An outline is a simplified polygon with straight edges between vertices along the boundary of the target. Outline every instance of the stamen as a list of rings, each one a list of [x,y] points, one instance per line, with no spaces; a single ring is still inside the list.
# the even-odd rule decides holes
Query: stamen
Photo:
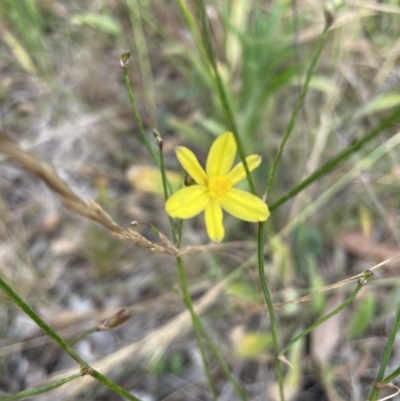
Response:
[[[208,184],[209,192],[211,197],[219,198],[224,196],[231,189],[232,185],[231,179],[227,176],[215,176],[217,177],[213,177],[209,178]]]

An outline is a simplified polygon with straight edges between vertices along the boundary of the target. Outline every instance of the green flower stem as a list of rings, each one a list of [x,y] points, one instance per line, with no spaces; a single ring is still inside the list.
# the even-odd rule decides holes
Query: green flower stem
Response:
[[[258,263],[260,280],[268,309],[271,327],[271,331],[273,348],[275,356],[275,364],[278,381],[280,397],[281,401],[285,400],[283,384],[283,376],[281,362],[279,358],[278,359],[279,353],[278,334],[277,323],[274,308],[270,292],[265,278],[264,267],[264,232],[265,222],[259,222],[258,239]]]
[[[214,356],[222,369],[231,383],[239,397],[242,401],[246,401],[246,397],[238,382],[230,371],[227,365],[224,360],[221,356],[216,346],[213,342],[203,325],[199,317],[192,306],[191,319],[192,317],[193,326],[199,328],[201,333],[200,333],[204,338],[211,352]],[[187,290],[187,296],[190,303],[192,303],[185,273],[183,266],[182,267],[182,272],[178,271],[181,277],[181,282],[186,286]],[[183,220],[180,219],[178,225],[178,248],[180,245],[182,230],[182,226]],[[183,264],[181,259],[178,263],[179,268],[179,263]],[[186,299],[184,304],[188,305],[187,304]],[[183,274],[183,279],[181,275],[181,274]]]
[[[285,144],[292,132],[299,112],[302,106],[308,89],[309,83],[313,75],[316,66],[321,54],[323,48],[326,43],[327,39],[329,35],[328,27],[326,27],[321,36],[319,40],[316,48],[312,57],[311,63],[308,69],[305,81],[300,94],[293,111],[288,125],[287,126],[279,146],[278,151],[273,162],[271,170],[269,175],[267,184],[265,192],[265,198],[267,198],[271,187],[275,177],[276,172]]]
[[[129,400],[136,401],[141,401],[141,400],[123,388],[121,387],[116,383],[105,376],[103,375],[99,372],[93,369],[91,369],[89,373],[91,376],[108,387],[115,392],[119,394]]]
[[[142,120],[139,113],[136,103],[129,76],[128,72],[126,67],[122,67],[123,71],[125,83],[128,94],[133,112],[136,120],[144,143],[153,161],[157,167],[161,170],[160,161],[158,160],[156,155],[145,132]],[[166,176],[165,178],[166,182],[169,192],[172,193],[172,188]]]
[[[273,204],[269,206],[271,212],[276,209],[288,200],[299,193],[305,188],[326,174],[338,165],[344,160],[360,149],[366,144],[392,126],[400,119],[400,107],[397,107],[393,113],[376,127],[365,136],[347,147],[336,156],[329,160],[307,178],[290,190]]]
[[[201,329],[198,317],[194,309],[188,286],[187,280],[182,260],[180,257],[177,257],[177,262],[179,275],[185,304],[190,313],[197,342],[200,351],[203,364],[209,384],[213,397],[214,401],[218,400],[217,399],[217,395],[215,387],[212,378],[210,369],[208,365],[206,354],[201,340]]]
[[[375,385],[371,394],[369,398],[370,401],[375,401],[378,399],[379,389],[380,388],[376,385],[381,382],[384,376],[385,371],[390,359],[396,336],[400,326],[400,305],[399,303],[397,310],[395,318],[393,324],[386,346],[384,353],[378,373],[375,381]]]
[[[387,384],[400,375],[400,367],[399,367],[388,376],[379,382],[379,384]]]
[[[177,0],[178,5],[188,27],[192,34],[197,47],[207,72],[209,72],[211,80],[214,81],[214,79],[211,73],[209,62],[205,48],[204,48],[200,33],[198,29],[194,18],[185,0]]]
[[[286,129],[283,136],[276,156],[273,162],[269,176],[265,192],[265,198],[267,198],[275,177],[276,171],[285,145],[294,128],[296,119],[304,101],[308,89],[309,83],[328,37],[328,30],[326,27],[319,40],[318,44],[315,50],[309,67],[307,72],[306,79]],[[271,296],[265,277],[264,256],[264,232],[265,222],[259,223],[258,244],[258,258],[259,274],[265,299],[268,307],[270,319],[272,335],[273,347],[275,355],[275,363],[278,380],[280,396],[281,401],[284,401],[283,374],[280,359],[278,358],[279,354],[278,333],[277,324]]]
[[[83,376],[84,375],[80,372],[59,380],[55,382],[33,389],[27,390],[12,394],[3,396],[0,395],[0,401],[10,401],[17,400],[41,394],[54,389],[61,386],[66,383]]]
[[[25,303],[21,297],[17,293],[13,291],[11,287],[0,277],[0,287],[19,308],[26,314],[50,337],[79,364],[82,370],[91,374],[91,375],[114,391],[132,401],[140,401],[140,400],[110,380],[103,376],[92,368],[73,350],[71,346],[66,343],[54,330],[37,315],[29,305]]]
[[[295,337],[281,350],[280,354],[285,353],[291,346],[310,332],[333,316],[340,312],[348,306],[354,299],[362,287],[362,284],[358,284],[350,295],[339,307],[335,309],[331,312],[318,320],[306,329],[304,330]]]
[[[167,185],[168,185],[165,169],[163,151],[163,146],[158,144],[159,150],[160,169],[162,180],[165,200],[166,202],[169,196],[168,193],[168,189]],[[172,237],[176,245],[177,244],[178,244],[179,239],[176,232],[174,223],[171,217],[168,215]]]
[[[97,328],[95,327],[88,329],[69,340],[67,344],[70,346],[72,346],[76,344],[78,342],[82,340],[82,339],[95,332],[97,332]]]
[[[54,330],[43,321],[33,310],[33,309],[20,298],[17,293],[14,292],[2,278],[0,278],[0,287],[24,313],[25,313],[51,338],[66,352],[80,365],[85,368],[89,367],[86,363],[63,339],[56,334]]]
[[[136,120],[144,143],[148,151],[156,166],[159,167],[159,162],[147,136],[145,132],[141,117],[140,116],[132,88],[128,72],[126,66],[123,70],[124,77],[126,89],[127,89],[129,98],[134,115]]]
[[[133,31],[133,39],[134,37],[138,57],[138,61],[141,72],[142,78],[146,88],[144,95],[147,104],[147,108],[150,113],[152,123],[155,127],[157,124],[157,110],[156,106],[154,84],[148,50],[144,33],[141,14],[140,13],[140,7],[137,0],[127,0],[130,18]]]
[[[182,234],[183,225],[183,221],[184,220],[180,219],[178,221],[178,231],[177,246],[179,247],[181,246]]]
[[[198,316],[196,315],[201,332],[206,341],[207,344],[211,352],[217,360],[220,366],[230,382],[233,386],[237,394],[242,401],[246,401],[247,399],[245,394],[242,389],[240,385],[219,353],[217,348],[211,339],[209,335],[203,326]]]
[[[216,89],[227,121],[231,131],[233,132],[237,145],[240,159],[244,167],[251,192],[254,194],[256,193],[254,184],[249,170],[244,151],[233,114],[229,103],[224,84],[218,70],[215,55],[213,50],[211,37],[204,0],[195,0],[200,10],[203,37],[208,57],[214,73],[214,77],[216,85]]]

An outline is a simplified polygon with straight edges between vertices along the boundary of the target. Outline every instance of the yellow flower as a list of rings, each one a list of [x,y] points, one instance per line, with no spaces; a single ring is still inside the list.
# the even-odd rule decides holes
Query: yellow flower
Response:
[[[235,138],[231,132],[226,132],[215,140],[208,155],[205,172],[192,151],[185,147],[177,147],[176,154],[178,159],[182,166],[193,179],[196,184],[179,190],[166,201],[166,211],[172,218],[189,219],[204,211],[207,232],[211,240],[218,243],[224,238],[223,214],[222,209],[237,218],[245,221],[254,222],[265,221],[270,214],[266,203],[252,194],[233,187],[246,178],[246,173],[242,162],[232,168],[237,148]],[[257,155],[251,155],[246,158],[249,170],[252,171],[260,165],[261,157]]]

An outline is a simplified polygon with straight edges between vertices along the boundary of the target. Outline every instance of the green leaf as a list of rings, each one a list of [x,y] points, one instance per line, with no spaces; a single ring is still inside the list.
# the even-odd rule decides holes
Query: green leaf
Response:
[[[324,283],[323,279],[319,273],[318,266],[316,258],[313,254],[308,254],[307,260],[308,262],[308,270],[309,280],[311,287],[311,292],[314,292],[324,287],[325,283]],[[316,294],[312,299],[312,308],[317,316],[322,312],[325,307],[326,297],[324,293]]]
[[[375,298],[373,294],[369,294],[361,300],[355,311],[351,321],[350,327],[348,333],[351,338],[355,338],[359,336],[364,333],[364,332],[368,327],[373,317],[374,312],[376,303]]]
[[[400,103],[400,94],[394,93],[388,93],[388,94],[381,96],[374,100],[365,107],[363,111],[361,111],[362,115],[370,114],[381,111],[389,109],[399,105]]]
[[[249,283],[245,282],[237,282],[229,285],[227,289],[228,294],[254,302],[257,300],[257,293],[254,287],[254,286]]]
[[[84,14],[78,14],[71,18],[71,24],[76,25],[85,25],[90,27],[104,32],[113,36],[120,36],[121,32],[118,23],[110,16],[106,14],[97,14],[88,13]]]
[[[269,346],[272,342],[272,336],[269,334],[249,333],[245,333],[241,339],[241,340],[237,345],[237,351],[240,356],[245,357],[250,357],[258,355],[262,351]]]

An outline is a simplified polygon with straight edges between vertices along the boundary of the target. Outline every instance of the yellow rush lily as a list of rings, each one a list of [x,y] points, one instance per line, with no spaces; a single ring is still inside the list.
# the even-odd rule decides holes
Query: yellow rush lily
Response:
[[[189,219],[204,211],[207,233],[212,241],[219,242],[224,238],[223,214],[222,209],[237,218],[245,221],[254,222],[264,221],[268,218],[270,213],[266,203],[252,194],[233,187],[246,178],[246,173],[242,162],[232,168],[237,148],[235,138],[231,132],[226,132],[218,137],[211,146],[206,165],[205,172],[194,153],[186,147],[177,147],[176,152],[177,158],[184,169],[193,179],[196,184],[181,189],[172,195],[166,202],[166,211],[172,218]],[[246,160],[250,172],[260,165],[262,158],[258,155],[249,155]]]

